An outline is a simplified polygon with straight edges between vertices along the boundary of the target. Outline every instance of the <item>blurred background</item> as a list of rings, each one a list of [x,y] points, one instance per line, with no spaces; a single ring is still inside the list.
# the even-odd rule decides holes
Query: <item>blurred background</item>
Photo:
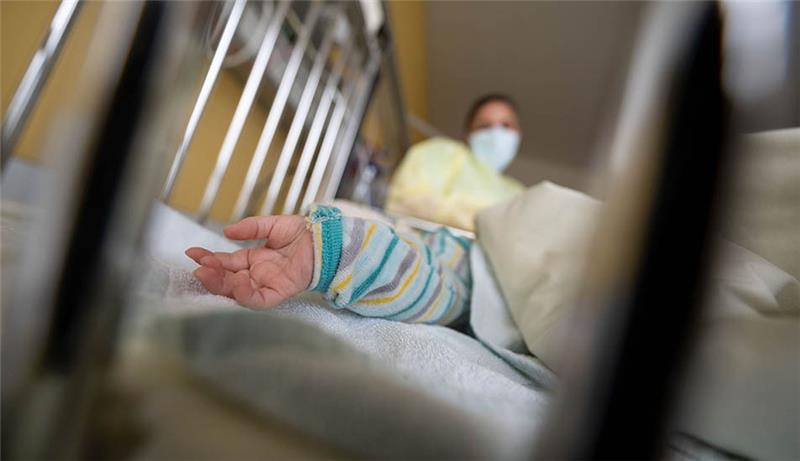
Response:
[[[545,179],[577,189],[586,188],[597,140],[604,127],[602,122],[619,96],[642,10],[640,2],[401,2],[391,3],[397,39],[398,59],[408,111],[432,125],[448,136],[462,139],[467,110],[474,100],[486,93],[498,92],[510,95],[519,105],[523,136],[519,154],[508,170],[508,174],[530,185]]]
[[[593,173],[604,168],[595,156],[617,110],[644,3],[623,1],[571,2],[399,1],[386,3],[392,34],[400,89],[412,144],[435,134],[464,139],[464,120],[469,106],[481,95],[495,92],[510,95],[519,105],[523,136],[519,153],[506,173],[529,186],[545,179],[579,190],[589,191]],[[2,2],[2,110],[6,107],[59,2],[55,1],[25,1],[7,0]],[[233,111],[244,75],[238,72],[223,72],[197,134],[187,170],[193,173],[180,178],[173,199],[175,205],[186,210],[196,209],[200,187],[212,166],[216,146],[222,141],[228,115]],[[77,76],[99,5],[90,2],[74,27],[63,54],[22,139],[16,155],[35,160],[42,149],[42,132],[60,102],[69,94],[69,85]],[[774,107],[778,113],[768,111],[753,124],[752,131],[790,127],[800,121],[800,107],[775,102],[797,100],[796,86],[785,85],[766,98],[760,98],[756,109]],[[388,138],[379,121],[383,108],[371,108],[362,135],[379,150]],[[267,110],[257,105],[243,132],[239,152],[253,149]],[[221,218],[232,205],[237,191],[224,185],[213,213]],[[244,176],[247,155],[234,155],[230,174]],[[797,52],[787,67],[787,82],[800,80]],[[391,105],[390,96],[385,94],[372,105]],[[394,159],[404,152],[391,152]],[[277,136],[285,135],[285,125]]]

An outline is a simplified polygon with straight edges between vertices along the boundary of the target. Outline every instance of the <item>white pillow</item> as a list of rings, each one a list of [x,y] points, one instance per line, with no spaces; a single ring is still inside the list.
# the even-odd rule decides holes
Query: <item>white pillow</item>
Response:
[[[711,321],[719,318],[744,315],[749,316],[773,316],[777,317],[796,316],[800,313],[800,284],[796,278],[758,255],[737,244],[724,240],[718,245],[717,253],[711,273],[706,316]]]
[[[588,245],[602,206],[600,202],[582,193],[544,181],[508,202],[484,210],[477,217],[478,239],[485,251],[514,321],[519,329],[529,351],[553,369],[561,346],[560,335],[569,317],[580,287],[582,270],[588,251]],[[736,244],[722,240],[712,279],[709,315],[713,318],[734,314],[765,315],[797,315],[800,309],[797,303],[800,286],[797,279],[754,253]]]
[[[480,244],[476,242],[470,249],[470,265],[472,280],[472,286],[470,316],[470,325],[476,337],[497,347],[519,353],[527,353],[527,348],[520,332],[511,316],[501,291],[497,285],[497,278],[492,274],[492,269]]]
[[[780,459],[795,459],[800,447],[795,436],[798,429],[798,365],[800,361],[800,326],[797,301],[798,280],[766,260],[738,245],[722,241],[711,279],[709,304],[688,384],[688,403],[679,418],[678,427],[707,441],[750,456]],[[511,201],[481,212],[477,218],[478,239],[485,250],[512,315],[529,351],[558,373],[558,359],[564,346],[563,333],[568,331],[574,301],[580,289],[581,272],[590,238],[601,208],[599,202],[581,193],[548,183],[541,183]]]
[[[559,332],[569,316],[580,287],[582,269],[588,246],[601,206],[600,202],[582,193],[544,181],[509,201],[482,211],[477,218],[478,239],[485,250],[514,320],[521,333],[529,351],[543,361],[548,367],[553,368],[560,349]]]
[[[731,189],[732,195],[732,208],[725,232],[727,238],[766,259],[795,278],[800,280],[800,127],[766,132],[745,136]]]
[[[800,459],[800,321],[797,317],[739,316],[734,315],[715,319],[706,325],[693,355],[684,398],[676,423],[680,431],[692,434],[712,444],[753,459],[772,459],[779,460]]]

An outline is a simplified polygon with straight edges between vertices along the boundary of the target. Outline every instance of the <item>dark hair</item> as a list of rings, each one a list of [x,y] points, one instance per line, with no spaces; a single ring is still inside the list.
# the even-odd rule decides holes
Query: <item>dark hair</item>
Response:
[[[516,102],[508,95],[500,93],[490,93],[482,96],[475,100],[470,107],[467,113],[464,126],[465,130],[469,130],[473,120],[480,109],[487,104],[494,102],[502,102],[508,105],[518,114],[519,111]]]

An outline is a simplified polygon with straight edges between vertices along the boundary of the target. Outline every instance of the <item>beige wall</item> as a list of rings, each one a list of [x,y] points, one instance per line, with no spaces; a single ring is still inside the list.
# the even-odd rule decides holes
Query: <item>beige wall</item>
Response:
[[[418,1],[389,1],[388,6],[393,34],[399,77],[406,110],[424,119],[428,119],[428,84],[426,14],[424,2]]]
[[[387,2],[394,42],[397,68],[403,100],[405,110],[424,120],[428,120],[429,116],[427,36],[426,27],[427,19],[424,1],[400,1],[396,0]],[[411,142],[417,142],[423,139],[418,133],[412,132]]]
[[[646,3],[605,1],[589,2],[539,2],[436,1],[425,3],[426,10],[430,122],[454,138],[462,135],[464,116],[472,102],[481,95],[490,92],[503,92],[514,98],[520,106],[523,136],[519,158],[507,171],[529,185],[545,177],[569,186],[590,172],[597,141],[608,119],[609,112],[618,101],[617,96],[625,75],[629,51],[634,40],[640,15]]]

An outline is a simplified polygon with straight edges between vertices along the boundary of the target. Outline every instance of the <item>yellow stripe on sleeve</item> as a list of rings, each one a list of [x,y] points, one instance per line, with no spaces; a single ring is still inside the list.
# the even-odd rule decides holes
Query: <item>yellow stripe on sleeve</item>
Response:
[[[334,287],[334,291],[339,292],[345,288],[346,288],[348,284],[352,281],[352,273],[349,273],[347,277]]]
[[[368,244],[376,228],[376,227],[375,223],[371,223],[368,229],[364,240],[361,245],[359,249],[359,252],[363,251],[364,249]]]

